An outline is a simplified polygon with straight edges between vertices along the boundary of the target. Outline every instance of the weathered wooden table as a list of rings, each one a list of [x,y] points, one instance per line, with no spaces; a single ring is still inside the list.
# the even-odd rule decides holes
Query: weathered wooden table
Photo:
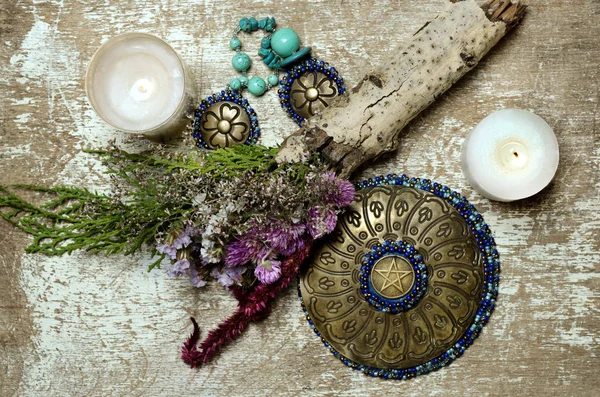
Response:
[[[528,16],[479,66],[408,128],[399,151],[366,169],[362,176],[398,172],[437,180],[462,192],[481,210],[494,231],[503,263],[501,291],[496,312],[477,343],[450,367],[407,382],[387,381],[367,377],[340,364],[322,345],[306,323],[293,287],[277,302],[273,315],[227,347],[212,365],[192,371],[179,360],[180,344],[190,331],[189,315],[197,317],[205,331],[226,317],[235,307],[235,301],[216,285],[199,293],[185,280],[169,279],[163,271],[145,272],[149,256],[99,258],[81,253],[59,258],[22,254],[30,238],[0,222],[0,396],[74,395],[443,395],[598,395],[600,236],[600,134],[598,124],[600,41],[600,1],[531,1]],[[239,17],[275,15],[281,26],[292,26],[317,55],[337,66],[351,86],[399,40],[404,40],[443,7],[446,0],[353,2],[349,1],[149,1],[24,1],[0,4],[0,183],[77,184],[103,190],[108,186],[99,161],[81,149],[102,147],[114,137],[126,147],[142,147],[144,142],[124,143],[124,135],[104,125],[86,101],[83,78],[90,56],[109,36],[128,31],[148,31],[168,40],[192,68],[203,97],[224,86],[235,73],[230,66],[229,38]],[[532,199],[510,204],[490,202],[469,188],[460,170],[460,145],[471,128],[491,111],[513,107],[533,110],[553,126],[561,148],[560,166],[554,183]],[[295,129],[293,123],[283,116],[273,92],[253,101],[264,131],[263,143],[274,145]],[[249,47],[258,46],[260,34],[245,41]]]

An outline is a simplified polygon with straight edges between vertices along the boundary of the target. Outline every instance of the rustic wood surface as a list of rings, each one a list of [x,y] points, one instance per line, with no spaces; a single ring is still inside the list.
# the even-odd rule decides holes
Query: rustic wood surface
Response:
[[[60,259],[22,253],[30,239],[4,222],[0,224],[0,396],[237,395],[540,395],[598,396],[600,237],[600,135],[598,128],[600,41],[600,0],[531,0],[528,15],[476,68],[406,129],[399,151],[367,167],[360,176],[397,172],[434,179],[464,193],[479,209],[494,230],[503,263],[501,290],[497,309],[479,340],[450,367],[407,382],[387,381],[367,377],[340,364],[321,344],[304,319],[293,287],[280,298],[271,317],[253,326],[210,365],[193,371],[179,360],[180,345],[190,331],[189,315],[196,316],[205,332],[234,310],[235,300],[217,286],[198,293],[186,280],[169,279],[163,271],[145,272],[150,256],[95,258],[80,252]],[[128,31],[147,31],[167,39],[190,65],[203,96],[223,87],[233,75],[227,43],[236,20],[243,16],[276,15],[281,26],[292,26],[320,57],[335,65],[352,86],[398,42],[406,39],[445,5],[445,0],[399,1],[275,1],[145,0],[121,2],[4,0],[0,5],[0,184],[26,183],[84,185],[106,191],[108,184],[98,160],[80,150],[101,147],[114,138],[127,148],[143,147],[144,141],[124,142],[126,137],[102,123],[86,101],[83,78],[90,56],[109,36]],[[538,196],[512,204],[491,202],[470,189],[460,170],[460,144],[477,122],[494,110],[513,107],[533,110],[554,128],[562,153],[556,180]],[[295,129],[293,123],[284,117],[272,92],[253,102],[264,131],[263,143],[274,145]],[[258,47],[260,35],[243,40],[248,49]]]

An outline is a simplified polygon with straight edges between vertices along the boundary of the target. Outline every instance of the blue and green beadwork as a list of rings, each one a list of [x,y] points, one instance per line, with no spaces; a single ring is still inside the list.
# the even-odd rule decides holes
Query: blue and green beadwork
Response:
[[[480,334],[494,310],[499,286],[500,262],[492,232],[481,215],[465,197],[445,186],[427,179],[410,178],[405,175],[390,174],[369,179],[356,184],[357,197],[340,217],[336,229],[314,253],[310,263],[299,276],[299,297],[308,322],[327,349],[347,366],[371,376],[389,379],[409,379],[447,366],[464,353]],[[388,297],[403,299],[411,294],[394,290],[379,300],[368,300],[376,291],[380,296],[383,288],[372,285],[373,269],[380,260],[404,260],[404,272],[412,268],[414,279],[420,273],[422,294],[416,293],[413,302],[405,303],[403,310],[393,309],[396,302]],[[414,282],[410,290],[416,292]]]
[[[360,271],[360,288],[363,296],[377,310],[394,314],[409,310],[415,305],[424,294],[427,287],[427,269],[422,256],[411,244],[400,241],[387,240],[382,243],[375,244],[371,250],[365,254]],[[384,261],[392,262],[386,269],[379,269]],[[376,281],[376,279],[383,279],[383,283]]]

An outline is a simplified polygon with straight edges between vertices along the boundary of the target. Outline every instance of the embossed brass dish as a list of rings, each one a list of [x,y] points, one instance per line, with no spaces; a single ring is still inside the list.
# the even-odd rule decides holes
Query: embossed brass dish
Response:
[[[395,178],[395,183],[358,190],[355,200],[340,218],[336,229],[315,252],[309,264],[301,275],[299,289],[307,317],[328,348],[346,364],[375,376],[405,378],[428,372],[448,363],[461,354],[475,338],[491,312],[497,291],[499,264],[492,237],[481,216],[464,198],[440,185],[407,178]]]

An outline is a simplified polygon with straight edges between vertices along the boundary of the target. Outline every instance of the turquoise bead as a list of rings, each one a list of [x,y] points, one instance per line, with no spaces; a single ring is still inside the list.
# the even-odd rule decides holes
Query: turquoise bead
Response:
[[[265,18],[261,20],[258,23],[258,28],[260,29],[264,29],[268,20],[268,18]]]
[[[268,63],[268,67],[273,70],[282,68],[281,67],[280,65],[281,59],[277,56],[276,55],[270,63]]]
[[[268,37],[263,37],[261,41],[261,47],[265,49],[270,49],[271,44],[271,39]]]
[[[231,49],[236,50],[240,48],[241,46],[241,41],[236,37],[235,37],[231,39],[229,43]]]
[[[246,53],[241,52],[235,54],[232,59],[232,66],[238,71],[243,72],[250,68],[251,63],[251,59],[250,58]]]
[[[240,19],[239,24],[240,29],[245,32],[250,32],[251,24],[249,19],[244,17]]]
[[[256,31],[258,28],[258,21],[253,17],[252,17],[249,19],[251,32],[252,31]]]
[[[293,29],[289,28],[278,29],[272,36],[271,39],[271,47],[276,54],[283,58],[288,57],[294,53],[299,49],[300,45],[300,40],[298,35]]]
[[[238,78],[242,86],[243,87],[247,87],[249,82],[249,79],[245,76],[241,76]]]
[[[261,48],[260,50],[259,48],[258,55],[262,58],[264,58],[268,56],[272,51],[269,49],[265,48]]]
[[[270,32],[274,30],[276,25],[276,22],[274,17],[268,17],[264,28],[265,31]]]
[[[266,88],[266,82],[260,77],[254,77],[249,81],[248,85],[248,89],[250,93],[256,96],[260,96],[261,95],[265,92]]]
[[[271,63],[274,58],[275,58],[275,54],[271,51],[270,51],[267,56],[263,60],[266,65],[269,65],[270,61]]]
[[[236,91],[240,90],[242,86],[241,82],[239,78],[233,78],[230,82],[229,84],[230,88],[234,91]]]
[[[279,82],[278,76],[274,74],[270,74],[267,79],[268,83],[272,86],[276,86]]]
[[[299,61],[303,58],[309,55],[311,51],[311,47],[305,47],[296,52],[292,55],[287,57],[281,61],[280,67],[285,68]]]

